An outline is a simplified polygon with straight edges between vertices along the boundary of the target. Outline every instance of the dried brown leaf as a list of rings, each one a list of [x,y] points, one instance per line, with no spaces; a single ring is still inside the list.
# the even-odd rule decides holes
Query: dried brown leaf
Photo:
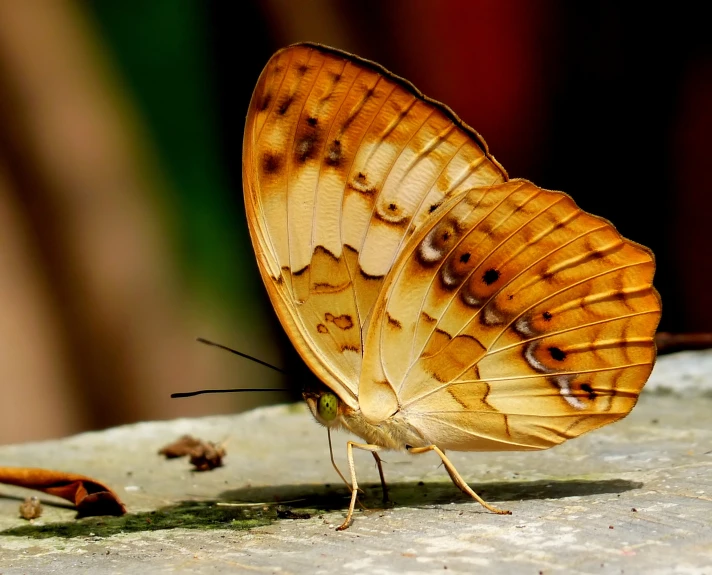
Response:
[[[105,515],[123,515],[126,511],[125,507],[116,494],[107,486],[91,478],[82,475],[60,471],[40,468],[0,467],[0,483],[8,484],[36,490],[63,498],[71,502],[76,506],[79,517]]]
[[[165,446],[159,450],[159,454],[163,455],[167,458],[174,458],[184,456],[190,456],[190,463],[194,466],[196,471],[208,471],[218,467],[222,466],[222,458],[227,454],[224,446],[194,438],[189,435],[184,435],[176,441]]]

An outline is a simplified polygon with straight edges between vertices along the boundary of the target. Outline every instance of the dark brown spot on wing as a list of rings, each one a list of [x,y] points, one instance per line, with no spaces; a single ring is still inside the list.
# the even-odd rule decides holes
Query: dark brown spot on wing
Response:
[[[606,254],[595,246],[591,240],[588,237],[585,242],[585,246],[586,250],[590,253],[588,254],[590,258],[599,259],[603,258]]]
[[[556,360],[557,361],[564,361],[566,357],[566,353],[564,351],[557,347],[549,347],[548,350],[552,359]]]
[[[410,218],[403,215],[399,215],[397,206],[391,203],[389,207],[388,205],[383,213],[379,208],[374,211],[374,218],[392,227],[403,228],[407,227],[410,222]],[[393,210],[390,209],[392,205]]]
[[[597,395],[596,391],[595,391],[589,383],[582,383],[580,386],[581,390],[584,391],[587,395],[589,400],[593,400],[596,399]]]
[[[386,317],[388,324],[398,329],[399,329],[403,328],[401,322],[394,318],[387,312],[386,313]]]
[[[310,133],[303,136],[298,143],[295,150],[295,158],[299,163],[303,163],[315,156],[318,139],[315,133]]]
[[[333,293],[342,291],[350,286],[350,282],[349,284],[336,285],[331,283],[325,282],[315,282],[312,286],[312,290],[316,293]]]
[[[423,311],[421,311],[421,318],[426,322],[431,324],[436,322],[437,320],[433,317]]]
[[[282,166],[282,157],[269,151],[268,151],[263,154],[262,159],[262,171],[264,175],[271,175],[275,174],[279,172]]]
[[[328,333],[328,329],[325,325],[320,323],[320,324],[317,325],[317,331],[322,334]]]
[[[337,139],[332,141],[328,148],[326,157],[325,161],[327,165],[334,167],[341,165],[343,159],[342,154],[341,142]]]
[[[270,92],[266,92],[261,99],[257,107],[260,112],[266,111],[268,107],[269,107],[272,100],[272,93]]]
[[[550,282],[552,281],[556,273],[548,269],[542,273],[541,274],[541,278],[543,281]]]
[[[359,265],[359,275],[363,278],[369,280],[382,280],[385,276],[385,274],[376,275],[372,275],[365,272]]]
[[[334,323],[339,329],[346,330],[352,328],[354,324],[352,319],[350,315],[346,314],[338,316],[334,316],[333,314],[327,312],[325,315],[325,321]]]
[[[359,193],[367,197],[371,197],[377,194],[378,190],[374,187],[367,188],[362,186],[357,186],[350,182],[346,184],[349,189]]]
[[[435,331],[437,333],[441,335],[446,337],[449,340],[453,339],[452,338],[452,336],[446,331],[440,328],[436,328]]]
[[[455,243],[458,237],[458,225],[456,220],[446,220],[440,222],[435,226],[429,232],[419,245],[416,251],[416,256],[420,264],[426,267],[430,267],[441,261],[448,253]]]
[[[291,105],[293,101],[293,97],[294,96],[290,95],[277,107],[277,113],[280,115],[285,115]]]
[[[335,254],[328,249],[322,245],[317,245],[314,249],[314,256],[321,254],[325,255],[334,260],[338,263],[339,259]]]
[[[483,275],[482,279],[486,285],[491,285],[498,280],[500,276],[500,272],[493,268],[486,271]]]
[[[347,182],[347,188],[368,197],[371,197],[377,194],[377,190],[375,187],[368,184],[367,177],[364,173],[360,172],[352,179]]]
[[[440,272],[440,278],[442,287],[449,291],[453,290],[459,287],[472,271],[474,262],[470,263],[471,255],[469,251],[462,252],[462,249],[456,249],[447,259]],[[463,291],[469,294],[469,286],[465,286]],[[464,301],[467,305],[471,305],[465,299]]]

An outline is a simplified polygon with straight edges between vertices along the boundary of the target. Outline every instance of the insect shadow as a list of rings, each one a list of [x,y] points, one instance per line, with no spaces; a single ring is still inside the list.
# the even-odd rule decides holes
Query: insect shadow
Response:
[[[183,501],[148,512],[130,513],[120,517],[92,517],[76,520],[39,525],[29,524],[0,531],[0,536],[19,536],[40,539],[50,537],[72,538],[77,537],[106,537],[119,533],[153,531],[177,528],[201,530],[223,529],[244,530],[266,525],[281,519],[306,519],[329,511],[347,510],[349,496],[347,487],[327,484],[303,484],[263,487],[249,487],[222,492],[217,500]],[[618,494],[643,487],[642,483],[620,479],[592,480],[564,480],[495,482],[472,486],[486,499],[493,502],[551,499],[602,494]],[[359,499],[367,511],[378,511],[386,507],[414,507],[418,508],[451,503],[473,503],[471,499],[458,491],[450,482],[396,482],[389,485],[390,504],[383,505],[380,483],[366,483],[361,486],[363,492]],[[480,512],[479,506],[475,504],[476,512]]]
[[[483,499],[494,502],[551,499],[602,494],[618,494],[643,487],[643,483],[621,479],[589,480],[572,479],[566,480],[508,481],[471,485]],[[350,493],[345,486],[327,484],[323,485],[288,485],[264,487],[251,487],[223,492],[220,499],[244,503],[277,501],[288,507],[316,509],[327,511],[347,508]],[[462,493],[449,481],[420,482],[396,482],[388,484],[389,500],[386,507],[419,507],[440,504],[461,503],[474,503],[470,497]],[[381,483],[364,483],[359,485],[362,492],[358,498],[366,508],[383,508]]]

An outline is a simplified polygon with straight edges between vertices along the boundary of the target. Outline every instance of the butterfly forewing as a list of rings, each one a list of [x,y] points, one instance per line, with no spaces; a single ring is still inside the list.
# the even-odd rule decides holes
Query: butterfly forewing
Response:
[[[654,336],[660,313],[659,297],[652,286],[654,263],[651,252],[625,239],[605,220],[584,213],[565,194],[543,190],[525,181],[515,180],[489,188],[475,189],[447,204],[439,218],[428,223],[409,241],[387,279],[374,310],[374,319],[366,337],[364,365],[359,387],[361,409],[370,420],[383,419],[397,411],[436,445],[452,449],[532,449],[548,447],[622,417],[631,410],[655,360]]]
[[[244,137],[243,180],[248,221],[261,272],[276,311],[295,346],[313,370],[348,404],[355,408],[363,351],[362,332],[366,328],[384,280],[409,238],[438,212],[442,204],[473,187],[486,186],[506,180],[506,173],[488,154],[483,140],[444,106],[427,99],[409,83],[388,73],[377,65],[340,52],[315,45],[296,45],[276,53],[263,71],[250,104]]]

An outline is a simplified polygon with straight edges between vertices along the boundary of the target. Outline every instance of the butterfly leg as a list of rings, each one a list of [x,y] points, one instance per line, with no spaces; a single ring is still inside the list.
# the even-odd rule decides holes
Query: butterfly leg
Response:
[[[346,517],[344,521],[337,529],[339,531],[347,529],[350,525],[352,521],[352,517],[357,499],[357,495],[359,490],[356,477],[353,455],[353,447],[374,453],[382,448],[380,446],[368,444],[361,444],[351,441],[347,441],[347,458],[350,470],[352,485],[351,484],[352,494],[349,509]]]
[[[382,461],[380,457],[376,451],[372,451],[372,454],[376,462],[380,478],[382,489],[382,499],[384,504],[388,504],[390,502],[387,485],[385,481],[382,465]]]
[[[452,481],[457,487],[477,501],[488,510],[494,513],[504,515],[510,515],[511,511],[499,509],[487,503],[473,490],[469,486],[463,479],[457,471],[451,461],[448,459],[443,451],[435,445],[423,447],[410,447],[409,452],[415,454],[424,453],[430,451],[434,451],[441,459]]]
[[[330,459],[333,467],[347,488],[351,489],[351,485],[346,479],[338,467],[336,463],[334,458],[331,437],[330,428],[327,428],[328,441],[329,445],[330,455]],[[357,502],[361,508],[365,510],[366,508],[357,498]],[[360,492],[363,493],[363,491],[359,489]],[[375,451],[374,454],[375,457]]]
[[[331,429],[327,427],[327,432],[328,440],[330,455],[330,459],[333,467],[347,488],[351,489],[351,485],[344,476],[338,467],[336,463],[334,458],[331,437]]]

